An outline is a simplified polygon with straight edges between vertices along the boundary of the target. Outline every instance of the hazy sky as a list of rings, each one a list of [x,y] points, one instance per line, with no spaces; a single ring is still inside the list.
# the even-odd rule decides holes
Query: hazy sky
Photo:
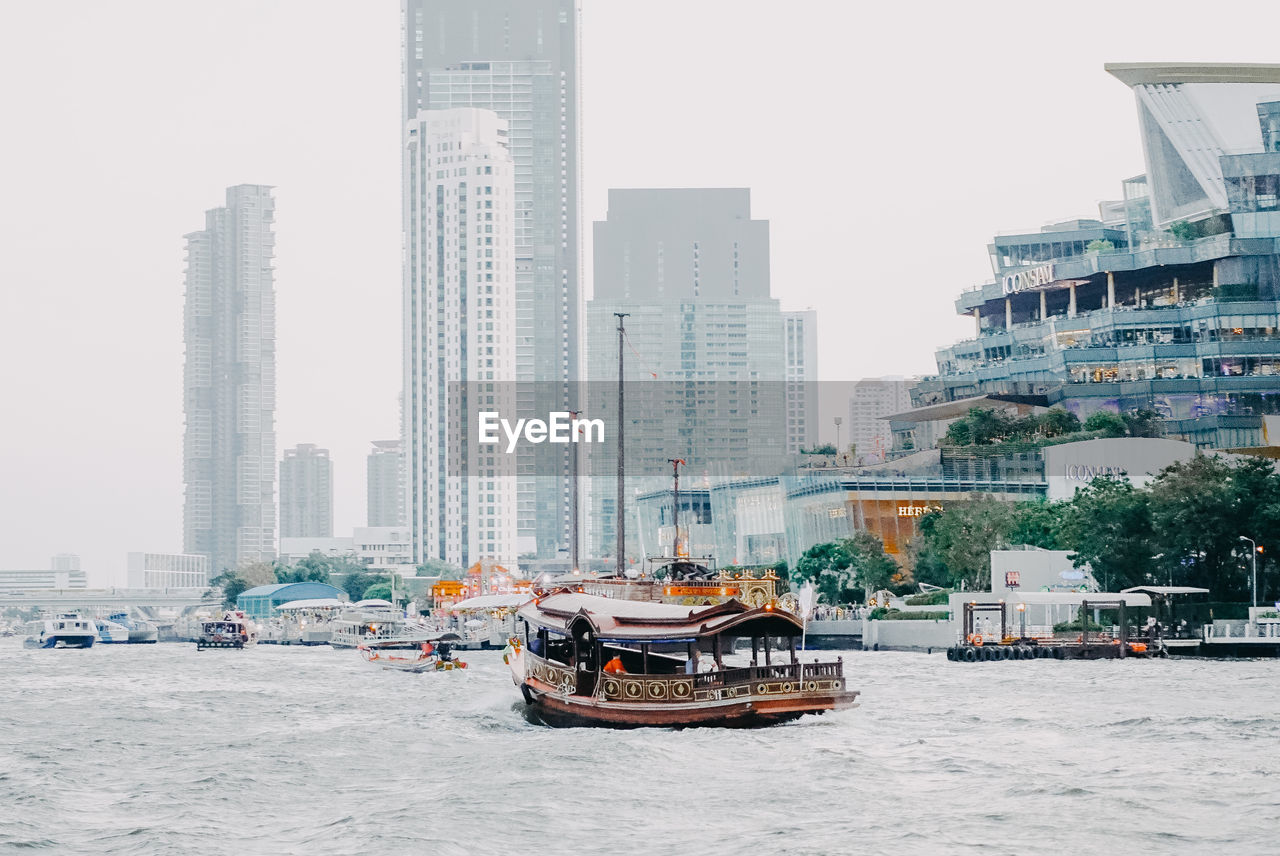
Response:
[[[53,552],[80,552],[93,584],[122,583],[127,550],[181,550],[182,310],[183,233],[203,228],[203,211],[222,204],[227,185],[262,182],[277,187],[278,448],[309,441],[332,449],[336,473],[335,535],[364,523],[364,459],[370,440],[397,436],[400,380],[399,3],[395,0],[65,0],[3,4],[0,20],[0,568],[46,567]],[[956,293],[990,276],[985,247],[991,235],[1075,216],[1096,216],[1097,200],[1118,197],[1120,179],[1142,172],[1132,95],[1101,68],[1107,61],[1271,61],[1276,5],[1188,2],[851,3],[846,0],[583,0],[581,64],[585,234],[603,216],[609,187],[750,186],[755,217],[771,220],[773,289],[785,308],[819,308],[820,368],[823,379],[929,372],[934,348],[969,334],[972,325],[953,313]]]

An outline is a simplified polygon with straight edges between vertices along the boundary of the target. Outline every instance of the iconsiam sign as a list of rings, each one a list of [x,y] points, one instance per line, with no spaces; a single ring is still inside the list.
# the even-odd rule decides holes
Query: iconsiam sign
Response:
[[[1004,276],[1002,282],[1004,295],[1010,294],[1033,288],[1049,285],[1055,281],[1054,264],[1048,264]]]

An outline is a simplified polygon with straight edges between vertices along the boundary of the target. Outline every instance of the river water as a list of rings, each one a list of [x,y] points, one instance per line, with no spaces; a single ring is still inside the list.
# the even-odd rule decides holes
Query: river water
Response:
[[[762,730],[554,730],[529,723],[498,652],[465,652],[468,671],[411,675],[374,669],[349,650],[261,646],[247,651],[196,651],[194,645],[98,646],[89,650],[30,650],[0,639],[0,851],[22,847],[57,854],[563,854],[900,854],[1155,853],[1274,854],[1280,843],[1280,662],[1179,660],[952,664],[939,654],[844,652],[849,685],[863,691],[861,708]]]

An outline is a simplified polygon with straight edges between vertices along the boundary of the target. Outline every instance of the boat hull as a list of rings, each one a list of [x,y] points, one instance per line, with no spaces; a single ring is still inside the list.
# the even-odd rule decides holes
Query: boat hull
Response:
[[[246,647],[246,643],[241,639],[220,641],[197,639],[197,650],[209,648],[234,649],[242,649]]]
[[[553,727],[666,728],[716,727],[733,728],[757,728],[788,722],[806,715],[856,708],[858,691],[839,689],[767,694],[741,692],[734,697],[711,700],[653,703],[629,701],[614,701],[593,696],[582,696],[566,693],[557,687],[526,675],[524,651],[507,654],[514,682],[520,688],[530,712],[537,721]]]
[[[92,648],[95,642],[95,637],[91,635],[74,634],[56,635],[36,641],[31,647],[44,649],[65,648]]]
[[[681,728],[703,727],[750,728],[766,727],[792,721],[806,715],[857,707],[857,702],[850,698],[832,696],[785,700],[752,700],[681,706],[669,705],[660,706],[610,703],[588,698],[537,692],[530,687],[532,713],[541,723],[555,727],[603,727],[624,729],[650,727]],[[840,695],[856,697],[856,691]]]

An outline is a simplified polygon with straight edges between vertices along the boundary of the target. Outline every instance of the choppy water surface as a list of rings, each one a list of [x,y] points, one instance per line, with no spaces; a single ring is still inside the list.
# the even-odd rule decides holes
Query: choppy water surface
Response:
[[[826,853],[1274,853],[1280,850],[1280,665],[1275,661],[1010,662],[954,665],[938,654],[844,653],[849,684],[863,691],[861,708],[763,730],[553,730],[529,724],[498,652],[467,652],[468,672],[409,675],[373,669],[350,651],[274,647],[197,653],[193,645],[102,646],[86,651],[30,651],[0,639],[0,850],[22,846],[54,853],[155,854],[200,852],[397,854],[650,853],[659,854]]]

